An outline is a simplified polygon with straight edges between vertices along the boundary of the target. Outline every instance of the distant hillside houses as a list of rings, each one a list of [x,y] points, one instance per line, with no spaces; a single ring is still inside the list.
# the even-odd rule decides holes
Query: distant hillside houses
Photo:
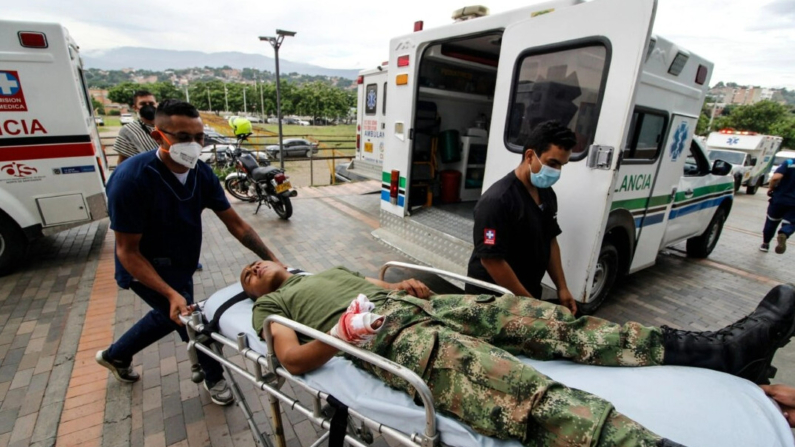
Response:
[[[726,85],[720,83],[709,90],[709,95],[719,104],[730,105],[750,105],[765,100],[769,100],[783,104],[788,104],[784,96],[785,89],[776,89],[752,86],[739,86],[736,84],[730,83]]]

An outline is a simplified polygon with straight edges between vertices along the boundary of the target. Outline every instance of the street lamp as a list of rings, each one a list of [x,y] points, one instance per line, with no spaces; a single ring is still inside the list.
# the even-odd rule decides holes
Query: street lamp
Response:
[[[276,84],[277,102],[277,111],[279,134],[279,151],[280,165],[281,169],[284,169],[283,136],[282,127],[282,114],[280,100],[280,86],[279,55],[279,49],[285,37],[290,37],[295,36],[296,32],[288,31],[277,29],[276,31],[277,37],[267,36],[260,36],[259,40],[268,42],[273,46],[275,53]]]

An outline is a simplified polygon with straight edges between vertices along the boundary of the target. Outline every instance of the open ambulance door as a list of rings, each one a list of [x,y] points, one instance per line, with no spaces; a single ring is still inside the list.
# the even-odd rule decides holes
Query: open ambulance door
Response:
[[[495,100],[484,183],[484,190],[518,165],[527,135],[536,124],[553,119],[566,123],[576,134],[578,139],[569,164],[564,167],[561,179],[554,187],[558,200],[558,220],[563,232],[558,238],[568,287],[578,301],[587,302],[594,277],[609,209],[619,156],[631,117],[636,87],[649,39],[656,6],[655,0],[596,0],[591,2],[539,12],[525,20],[506,27],[502,40],[495,98],[509,98],[508,104]],[[545,285],[554,286],[547,275]]]

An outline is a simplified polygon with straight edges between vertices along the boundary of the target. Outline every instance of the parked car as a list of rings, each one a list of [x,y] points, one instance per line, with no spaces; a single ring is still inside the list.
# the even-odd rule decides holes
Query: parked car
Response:
[[[120,122],[123,126],[124,125],[136,122],[134,116],[130,113],[122,113],[120,117]]]
[[[309,126],[311,122],[303,120],[299,120],[298,123],[299,125],[304,126]]]
[[[99,126],[104,126],[105,124],[103,118],[99,116],[95,116],[94,119],[96,125]]]
[[[286,157],[310,156],[310,154],[317,154],[318,150],[317,143],[302,139],[287,139],[283,141],[285,158]],[[266,146],[265,150],[270,157],[278,159],[279,157],[279,144]]]
[[[284,125],[285,124],[293,125],[297,125],[299,124],[299,120],[297,118],[289,117],[283,117],[282,121]]]
[[[246,116],[248,117],[243,117],[247,119],[252,123],[263,123],[263,121],[261,118],[254,116]]]
[[[269,124],[278,124],[278,118],[276,117],[271,117],[272,118],[269,118],[265,121]]]
[[[225,136],[221,134],[214,130],[205,128],[204,133],[205,133],[204,146],[221,145],[235,145],[236,143],[235,139]]]

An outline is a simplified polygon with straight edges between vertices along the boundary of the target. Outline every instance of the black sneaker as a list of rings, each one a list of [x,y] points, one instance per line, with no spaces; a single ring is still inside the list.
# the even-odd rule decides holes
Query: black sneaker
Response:
[[[749,380],[757,384],[768,384],[776,369],[770,365],[777,349],[787,344],[795,331],[795,288],[791,285],[781,285],[771,289],[753,313],[729,326],[714,332],[697,332],[678,330],[663,326],[664,364],[701,367],[729,373]]]
[[[97,363],[111,371],[118,381],[129,383],[137,382],[140,378],[140,375],[134,371],[131,365],[124,366],[117,360],[112,359],[107,355],[107,351],[98,351],[95,357]]]
[[[224,379],[222,379],[215,383],[209,383],[205,380],[203,383],[205,388],[208,392],[213,403],[220,406],[225,406],[234,402],[234,398],[231,390]]]
[[[759,246],[759,250],[766,253],[769,252],[769,243],[762,243],[760,247]]]

